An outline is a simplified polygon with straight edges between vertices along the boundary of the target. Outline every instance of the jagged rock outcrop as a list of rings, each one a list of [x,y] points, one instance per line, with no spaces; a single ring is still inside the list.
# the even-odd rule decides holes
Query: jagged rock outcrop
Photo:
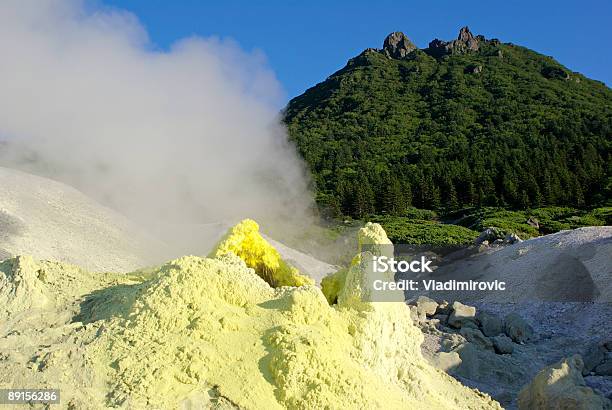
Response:
[[[417,48],[408,38],[404,33],[400,32],[393,32],[386,37],[384,41],[383,48],[383,52],[388,56],[393,58],[400,59],[404,58],[413,51],[417,49]]]
[[[433,56],[438,57],[450,54],[460,54],[477,51],[479,50],[479,39],[484,40],[484,37],[480,36],[475,37],[471,32],[467,26],[461,28],[456,40],[448,42],[442,40],[436,39],[429,43],[429,47],[426,51]]]
[[[479,47],[477,39],[472,34],[467,26],[463,26],[460,30],[457,41],[461,44],[464,44],[468,50],[477,51]]]

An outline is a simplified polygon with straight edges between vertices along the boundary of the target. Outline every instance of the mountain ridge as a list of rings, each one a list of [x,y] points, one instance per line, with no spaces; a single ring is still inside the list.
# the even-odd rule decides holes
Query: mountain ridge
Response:
[[[566,205],[586,207],[609,203],[611,195],[610,149],[612,132],[612,91],[602,83],[569,70],[552,58],[520,46],[474,35],[465,26],[453,41],[433,40],[426,49],[419,49],[401,32],[391,33],[385,40],[382,49],[367,49],[347,62],[346,66],[289,102],[283,113],[290,135],[312,172],[319,203],[332,214],[359,217],[376,213],[402,215],[408,206],[451,210],[467,206],[502,206],[518,209],[547,205]]]

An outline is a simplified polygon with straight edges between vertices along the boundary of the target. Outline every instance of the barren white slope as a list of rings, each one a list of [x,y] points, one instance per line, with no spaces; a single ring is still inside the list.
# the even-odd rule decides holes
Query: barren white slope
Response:
[[[587,227],[543,236],[512,245],[491,253],[481,254],[441,267],[431,277],[443,281],[454,279],[458,280],[491,281],[497,280],[506,282],[506,290],[502,292],[458,292],[454,294],[455,299],[478,302],[579,302],[612,302],[612,226]]]
[[[72,187],[55,181],[11,169],[0,167],[0,260],[19,254],[29,254],[38,259],[54,260],[76,264],[92,271],[128,271],[161,261],[159,250],[164,248],[161,243],[145,234],[125,217],[99,204]]]
[[[27,254],[41,260],[52,260],[71,263],[92,271],[107,271],[126,272],[188,254],[206,256],[231,225],[227,223],[195,224],[191,225],[161,226],[152,234],[146,233],[124,216],[100,204],[74,188],[59,182],[0,166],[0,260],[13,256]],[[288,247],[267,237],[283,258],[319,283],[322,277],[335,271],[336,267],[320,261],[311,256]],[[164,238],[172,238],[166,244]]]
[[[312,278],[314,279],[316,284],[319,285],[322,279],[326,276],[337,271],[339,267],[321,261],[308,254],[302,252],[289,247],[271,238],[264,236],[267,241],[280,253],[284,260]]]

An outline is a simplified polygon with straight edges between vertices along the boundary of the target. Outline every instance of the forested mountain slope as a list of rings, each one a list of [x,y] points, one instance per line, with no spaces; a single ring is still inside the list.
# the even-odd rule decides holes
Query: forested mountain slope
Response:
[[[523,47],[473,35],[464,27],[455,41],[433,40],[427,49],[417,49],[403,33],[392,33],[385,41],[383,49],[368,49],[349,61],[344,68],[289,102],[284,114],[291,138],[310,167],[316,185],[318,202],[333,214],[360,217],[370,214],[402,215],[408,206],[449,211],[466,206],[499,206],[518,209],[548,205],[587,207],[609,203],[611,196],[612,90],[602,83],[587,78],[564,67],[553,59]]]

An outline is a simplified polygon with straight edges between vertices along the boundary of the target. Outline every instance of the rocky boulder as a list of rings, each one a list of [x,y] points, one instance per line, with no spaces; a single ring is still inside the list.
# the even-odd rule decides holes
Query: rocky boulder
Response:
[[[392,58],[398,59],[402,59],[404,58],[413,51],[417,49],[417,48],[408,38],[404,33],[400,32],[393,32],[386,37],[384,41],[383,48],[383,52],[388,56]]]
[[[456,368],[461,365],[461,359],[457,352],[437,352],[431,359],[431,364],[435,367],[446,372],[452,372]]]
[[[462,345],[467,343],[467,340],[462,336],[456,333],[445,333],[441,339],[440,344],[442,351],[449,352],[455,350]]]
[[[507,386],[513,386],[526,378],[525,369],[519,366],[514,365],[511,357],[497,354],[491,350],[483,349],[476,344],[472,343],[465,343],[454,350],[458,353],[462,363],[454,369],[452,373],[471,380],[478,381],[488,380],[493,381],[497,384]]]
[[[411,320],[416,324],[420,324],[426,320],[426,318],[425,314],[419,312],[417,308],[417,306],[411,305],[409,307],[408,305]]]
[[[436,310],[436,314],[449,315],[451,314],[452,308],[448,301],[444,300],[442,300],[438,305],[437,309]]]
[[[508,244],[512,244],[519,243],[523,241],[517,234],[513,233],[510,233],[506,235],[504,239],[504,242]]]
[[[483,334],[480,330],[469,327],[462,327],[458,333],[463,336],[467,341],[475,344],[485,349],[489,350],[493,350],[493,342]]]
[[[612,356],[607,357],[602,363],[595,367],[594,372],[596,375],[605,376],[612,376]]]
[[[470,65],[465,68],[464,72],[470,74],[478,74],[482,72],[483,68],[483,66],[478,64],[476,65]]]
[[[480,327],[484,335],[490,337],[496,336],[503,332],[503,322],[501,318],[497,316],[483,311],[479,311],[476,316],[476,318],[480,324]]]
[[[594,343],[585,348],[582,354],[583,364],[582,374],[586,375],[592,372],[597,366],[603,362],[606,356],[606,349],[603,344]]]
[[[480,233],[480,234],[474,241],[475,245],[479,245],[485,242],[489,243],[493,243],[497,240],[504,240],[506,235],[502,229],[495,227],[488,227]]]
[[[584,356],[584,363],[583,376],[591,373],[598,376],[612,376],[612,351],[607,350],[606,344],[598,343],[591,346],[586,350]]]
[[[476,313],[476,308],[469,306],[463,304],[457,301],[452,304],[452,312],[449,317],[448,324],[452,327],[456,328],[467,327],[474,327],[476,321],[475,317]]]
[[[425,296],[419,296],[416,302],[417,310],[419,316],[432,316],[435,314],[439,304],[435,301]]]
[[[502,335],[491,338],[495,352],[499,354],[511,354],[514,350],[514,345],[511,339],[508,336]]]
[[[606,409],[610,404],[609,400],[595,392],[590,388],[586,386],[582,374],[583,361],[579,355],[564,359],[557,363],[545,368],[537,374],[530,384],[521,390],[518,399],[518,410],[562,409],[585,410]]]
[[[532,340],[535,338],[535,334],[534,330],[522,317],[515,313],[510,313],[505,317],[504,324],[504,331],[511,339],[517,343],[524,343]]]
[[[539,229],[539,221],[537,218],[533,217],[529,217],[526,222],[529,225],[537,229]]]

